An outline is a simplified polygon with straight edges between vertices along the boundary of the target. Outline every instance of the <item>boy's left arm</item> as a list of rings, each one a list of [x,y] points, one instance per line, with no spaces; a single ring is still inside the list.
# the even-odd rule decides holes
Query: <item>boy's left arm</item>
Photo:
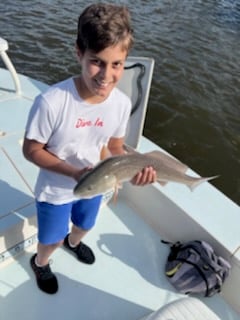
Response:
[[[131,181],[132,184],[140,186],[153,183],[156,182],[157,178],[156,171],[151,167],[146,167],[141,171],[135,175]],[[111,155],[115,155],[124,154],[126,153],[123,146],[124,144],[124,138],[111,138],[109,141],[108,146],[109,152],[110,150]]]
[[[108,147],[107,145],[109,152],[110,150],[111,155],[119,155],[124,154],[126,153],[123,147],[124,143],[124,138],[110,138],[108,145]]]

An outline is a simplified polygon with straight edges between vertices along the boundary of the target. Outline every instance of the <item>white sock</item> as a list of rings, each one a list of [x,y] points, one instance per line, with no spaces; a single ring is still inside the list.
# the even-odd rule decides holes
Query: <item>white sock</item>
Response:
[[[78,245],[73,245],[70,241],[69,236],[68,238],[68,243],[71,248],[74,248]]]
[[[44,265],[40,265],[37,261],[37,255],[35,258],[35,265],[38,267],[44,267]]]

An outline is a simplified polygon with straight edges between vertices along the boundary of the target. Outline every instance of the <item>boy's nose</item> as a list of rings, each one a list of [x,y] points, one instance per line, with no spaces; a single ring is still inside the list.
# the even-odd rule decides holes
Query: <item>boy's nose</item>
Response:
[[[110,66],[106,65],[107,66],[102,67],[100,71],[100,75],[102,80],[108,80],[110,78],[111,74],[111,70]]]

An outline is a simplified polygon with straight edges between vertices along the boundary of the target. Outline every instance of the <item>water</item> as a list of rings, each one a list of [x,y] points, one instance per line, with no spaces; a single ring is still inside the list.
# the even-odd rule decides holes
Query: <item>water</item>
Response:
[[[144,134],[187,164],[201,175],[208,176],[219,174],[221,176],[211,183],[240,205],[240,40],[240,0],[161,0],[128,0],[119,2],[127,5],[131,11],[135,35],[135,46],[131,54],[155,58],[155,67]],[[77,18],[83,7],[92,2],[69,0],[40,0],[36,1],[0,0],[0,35],[8,40],[10,45],[9,54],[18,71],[51,84],[79,72],[79,67],[76,62],[74,46],[76,33]]]

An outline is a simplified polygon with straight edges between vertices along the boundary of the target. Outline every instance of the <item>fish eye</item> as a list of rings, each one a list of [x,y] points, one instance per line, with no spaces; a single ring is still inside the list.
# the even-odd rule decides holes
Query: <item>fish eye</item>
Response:
[[[87,189],[90,191],[92,190],[92,186],[90,184],[90,187],[89,185]]]

